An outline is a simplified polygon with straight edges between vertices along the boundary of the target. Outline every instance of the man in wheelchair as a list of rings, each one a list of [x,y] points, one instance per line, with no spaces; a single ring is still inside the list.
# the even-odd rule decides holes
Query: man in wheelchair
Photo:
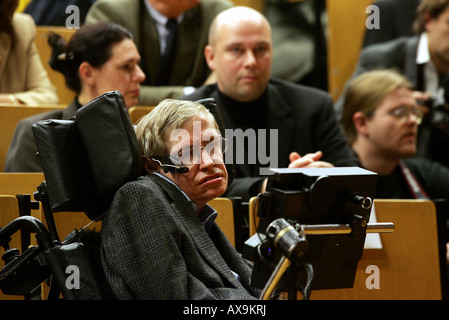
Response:
[[[33,124],[33,131],[44,173],[45,180],[34,194],[34,198],[43,203],[46,225],[31,216],[19,217],[0,229],[0,244],[8,249],[8,238],[17,231],[28,228],[35,233],[38,245],[10,258],[0,273],[0,289],[6,294],[24,295],[47,279],[51,279],[49,299],[72,299],[256,299],[260,292],[250,287],[251,268],[241,257],[214,222],[217,212],[206,203],[223,193],[232,179],[232,165],[222,163],[226,144],[220,133],[225,132],[215,101],[190,102],[171,100],[164,101],[140,121],[136,129],[132,125],[123,97],[117,90],[99,96],[77,111],[75,118],[70,120],[45,120]],[[100,233],[79,230],[61,242],[53,220],[54,212],[84,212],[92,220],[103,220]],[[71,265],[79,266],[81,289],[67,289],[65,269]]]
[[[126,299],[256,299],[256,292],[249,286],[251,270],[229,242],[214,221],[217,212],[206,203],[223,194],[228,184],[228,174],[222,158],[226,140],[221,137],[218,126],[211,113],[201,104],[186,101],[164,100],[138,123],[136,130],[137,138],[144,156],[146,175],[126,184],[118,190],[104,218],[101,232],[102,246],[101,254],[106,277],[117,298]]]

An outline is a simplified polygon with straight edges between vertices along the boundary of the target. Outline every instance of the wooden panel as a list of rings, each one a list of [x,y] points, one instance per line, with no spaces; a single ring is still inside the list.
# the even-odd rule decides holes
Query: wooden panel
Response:
[[[33,194],[37,189],[41,182],[45,180],[43,173],[10,173],[0,172],[0,194],[5,195],[11,195],[15,197],[18,194],[29,194],[34,202]],[[41,220],[40,210],[32,210],[32,215]]]
[[[16,127],[18,122],[23,119],[33,115],[45,112],[52,110],[65,108],[66,106],[61,105],[43,106],[30,107],[26,106],[0,105],[0,171],[4,171],[4,167],[6,155],[8,150]]]
[[[349,80],[354,70],[358,60],[363,38],[365,31],[365,22],[368,15],[365,10],[374,0],[327,0],[328,26],[328,61],[329,83],[329,91],[335,102],[343,91],[345,83]]]
[[[395,228],[393,233],[380,234],[383,249],[365,249],[362,258],[359,264],[353,289],[317,290],[312,292],[311,299],[354,300],[412,300],[441,299],[441,288],[440,279],[436,215],[434,203],[430,201],[414,200],[375,200],[376,217],[378,222],[394,222]],[[379,284],[379,289],[374,288],[368,289],[366,283],[371,281],[368,277],[372,275],[372,271],[367,270],[368,266],[378,266]]]
[[[61,104],[68,104],[74,99],[75,95],[72,91],[67,88],[65,84],[65,78],[61,73],[56,71],[51,68],[48,62],[51,56],[51,48],[48,43],[48,35],[51,31],[61,35],[67,42],[73,34],[78,29],[68,29],[64,27],[54,26],[36,26],[36,35],[35,42],[43,65],[47,72],[51,82],[56,87],[59,99]]]
[[[8,173],[0,172],[0,194],[8,195],[27,194],[31,195],[32,200],[34,200],[33,195],[37,188],[45,179],[43,173]],[[76,228],[80,229],[90,223],[90,219],[82,212],[56,212],[54,216],[57,230],[61,240]],[[46,223],[41,210],[32,210],[32,215]],[[101,222],[97,222],[90,226],[98,231],[101,227]]]
[[[393,222],[395,226],[394,232],[381,234],[382,249],[365,249],[359,262],[353,288],[346,289],[318,290],[312,291],[310,299],[315,300],[429,300],[441,299],[441,291],[436,213],[434,203],[430,201],[418,200],[390,200],[376,199],[375,204],[376,217],[378,222]],[[367,266],[374,266],[378,268],[379,289],[373,288],[369,290],[366,284],[372,280],[367,278],[373,274]],[[254,234],[258,218],[254,218],[254,197],[250,202],[250,235]],[[298,300],[303,297],[299,293]]]
[[[257,199],[256,197],[252,197],[249,201],[249,235],[250,237],[255,234],[257,230],[257,226],[259,221],[259,217],[256,216],[256,203]]]
[[[154,106],[136,106],[128,108],[128,111],[130,115],[131,122],[135,125],[136,125],[141,118],[150,112],[154,109]]]
[[[234,4],[236,6],[244,6],[252,8],[258,11],[263,13],[264,11],[264,0],[231,0]]]
[[[231,200],[226,198],[216,198],[207,203],[211,206],[218,212],[218,215],[216,221],[220,228],[227,237],[233,246],[235,247],[235,235],[234,220],[234,216],[233,205]]]

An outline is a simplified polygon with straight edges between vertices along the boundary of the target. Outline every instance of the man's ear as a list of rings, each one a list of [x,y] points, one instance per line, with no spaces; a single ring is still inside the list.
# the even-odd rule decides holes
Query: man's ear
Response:
[[[429,12],[425,12],[423,13],[424,23],[424,30],[427,32],[432,31],[433,27],[435,24],[435,20]]]
[[[368,118],[367,117],[364,113],[360,112],[355,112],[352,118],[355,129],[357,132],[358,133],[364,136],[367,136],[369,132],[368,133],[367,122]]]
[[[214,59],[215,53],[213,47],[209,45],[207,45],[204,50],[204,55],[207,63],[209,67],[212,71],[215,71],[215,66]]]
[[[158,164],[153,160],[151,158],[147,157],[144,155],[142,155],[142,156],[144,163],[145,170],[149,173],[156,172],[158,168]]]
[[[83,62],[79,67],[79,71],[80,77],[82,82],[86,83],[89,85],[94,85],[95,81],[94,74],[94,69],[91,64],[87,62]]]

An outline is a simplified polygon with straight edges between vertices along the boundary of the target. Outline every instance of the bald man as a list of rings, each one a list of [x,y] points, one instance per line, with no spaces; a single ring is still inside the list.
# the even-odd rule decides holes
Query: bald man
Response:
[[[272,48],[271,27],[263,15],[253,9],[238,6],[226,10],[217,15],[210,27],[208,44],[205,49],[205,56],[208,66],[216,74],[216,83],[202,87],[192,94],[181,99],[194,100],[210,97],[215,98],[222,114],[226,129],[226,136],[234,146],[227,151],[226,161],[233,161],[236,170],[235,179],[224,195],[229,196],[241,196],[244,201],[264,190],[264,185],[269,167],[351,166],[356,164],[356,160],[352,155],[335,117],[331,97],[324,91],[270,78],[273,52]]]

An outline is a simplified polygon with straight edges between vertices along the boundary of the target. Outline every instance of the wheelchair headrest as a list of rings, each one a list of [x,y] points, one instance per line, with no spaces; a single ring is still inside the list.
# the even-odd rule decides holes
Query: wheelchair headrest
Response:
[[[108,207],[117,190],[126,182],[134,180],[139,176],[145,173],[142,157],[142,153],[122,95],[119,91],[112,91],[104,94],[91,101],[77,111],[74,119],[68,120],[46,120],[35,123],[32,128],[46,182],[50,207],[53,212],[64,211],[76,211],[85,212],[90,219],[94,220],[101,216]],[[223,136],[225,132],[223,120],[214,99],[205,99],[197,101],[209,109],[215,117]],[[234,175],[234,164],[226,164],[228,172],[228,184],[232,182]]]
[[[125,183],[135,179],[144,172],[140,149],[137,140],[123,97],[118,91],[112,91],[99,96],[78,110],[73,120],[47,120],[34,123],[32,128],[47,185],[48,195],[51,208],[53,212],[62,211],[83,211],[92,219],[98,218],[108,207],[116,191]]]

